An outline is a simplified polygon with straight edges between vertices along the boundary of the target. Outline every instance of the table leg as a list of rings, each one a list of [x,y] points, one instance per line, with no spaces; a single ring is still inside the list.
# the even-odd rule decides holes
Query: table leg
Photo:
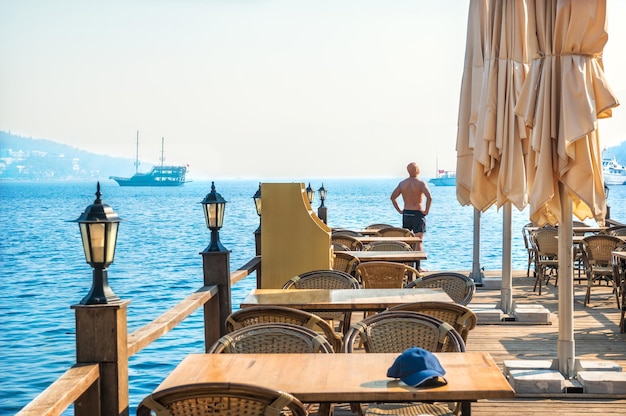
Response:
[[[461,404],[461,415],[464,416],[471,416],[471,401],[462,401]]]

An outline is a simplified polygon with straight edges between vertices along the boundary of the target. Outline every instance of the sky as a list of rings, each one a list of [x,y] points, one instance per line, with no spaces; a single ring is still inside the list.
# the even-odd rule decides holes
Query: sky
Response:
[[[190,164],[189,178],[294,179],[353,177],[405,177],[408,162],[417,161],[424,177],[434,176],[437,169],[454,170],[459,96],[463,66],[469,0],[91,0],[0,0],[0,130],[21,136],[48,139],[99,154],[135,158],[137,131],[142,169],[159,162],[163,137],[165,164]],[[605,71],[614,92],[621,101],[626,103],[626,0],[607,0],[609,40],[604,51]],[[614,146],[626,139],[626,105],[613,110],[613,118],[599,121],[602,147]]]

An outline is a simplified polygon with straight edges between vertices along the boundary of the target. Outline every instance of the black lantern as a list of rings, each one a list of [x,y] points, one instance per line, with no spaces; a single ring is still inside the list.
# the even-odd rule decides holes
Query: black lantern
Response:
[[[253,197],[257,214],[259,217],[259,221],[261,221],[262,209],[261,188],[261,183],[259,183],[259,187]],[[260,232],[261,224],[260,222],[257,231]]]
[[[77,222],[79,226],[86,260],[94,269],[92,287],[89,293],[79,303],[84,305],[121,303],[121,300],[113,293],[108,284],[107,267],[114,261],[114,257],[119,223],[121,219],[115,211],[108,205],[102,202],[99,181],[97,187],[96,198],[93,204],[87,207],[80,217],[72,222]]]
[[[321,203],[319,208],[324,207],[324,202],[326,198],[326,194],[327,192],[322,183],[322,185],[318,190],[320,198]]]
[[[308,186],[305,191],[306,191],[307,198],[310,204],[313,204],[315,193],[315,191],[311,188],[311,184],[309,182]]]
[[[259,187],[253,197],[256,209],[257,215],[261,218],[262,210],[261,189],[261,183],[259,183]]]
[[[216,251],[226,251],[225,247],[223,247],[219,240],[219,234],[218,230],[222,227],[223,223],[225,206],[226,202],[219,193],[216,192],[214,182],[212,182],[211,191],[204,199],[201,203],[203,206],[206,224],[211,231],[211,240],[210,244],[205,251],[213,252]]]

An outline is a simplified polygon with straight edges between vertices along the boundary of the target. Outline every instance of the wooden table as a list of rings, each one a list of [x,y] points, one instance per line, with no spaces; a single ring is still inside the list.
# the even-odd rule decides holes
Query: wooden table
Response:
[[[386,377],[386,372],[399,354],[393,353],[304,354],[192,354],[187,356],[158,387],[155,391],[186,384],[209,382],[223,382],[258,383],[266,387],[290,393],[305,403],[321,403],[320,414],[328,414],[331,403],[360,402],[390,402],[431,401],[462,402],[462,415],[470,415],[472,400],[513,398],[516,394],[489,354],[485,352],[467,352],[459,353],[447,352],[436,354],[446,372],[447,385],[433,388],[412,388],[397,380]]]
[[[334,311],[338,312],[357,311],[381,311],[393,306],[421,301],[453,302],[446,292],[437,288],[412,288],[408,289],[286,289],[255,289],[251,291],[241,304],[240,308],[263,305],[285,306],[308,311]]]
[[[422,261],[427,259],[427,253],[423,251],[351,251],[349,252],[361,262],[372,261],[381,261],[404,262],[413,262]]]

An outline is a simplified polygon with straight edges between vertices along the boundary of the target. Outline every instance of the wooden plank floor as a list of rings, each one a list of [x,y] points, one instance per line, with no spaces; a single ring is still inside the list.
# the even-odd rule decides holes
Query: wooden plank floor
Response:
[[[540,304],[552,311],[551,325],[535,325],[516,323],[505,323],[488,325],[480,324],[468,335],[467,350],[489,351],[500,367],[505,360],[528,359],[553,359],[557,357],[558,324],[558,290],[551,282],[542,291],[541,297],[532,291],[535,278],[526,278],[524,272],[514,272],[513,285],[513,298],[516,303]],[[574,331],[576,357],[582,359],[616,361],[626,372],[626,335],[619,332],[619,312],[610,288],[606,287],[592,289],[590,306],[583,306],[583,302],[586,282],[580,283],[575,282]],[[572,396],[544,398],[517,398],[513,400],[491,401],[480,401],[472,405],[472,416],[518,415],[549,415],[554,416],[577,415],[626,415],[626,397],[600,399],[586,398],[582,395]],[[472,303],[497,303],[500,299],[500,289],[490,290],[478,288]],[[339,404],[335,411],[335,416],[352,415],[348,407]],[[359,319],[359,314],[353,314],[354,319]]]

